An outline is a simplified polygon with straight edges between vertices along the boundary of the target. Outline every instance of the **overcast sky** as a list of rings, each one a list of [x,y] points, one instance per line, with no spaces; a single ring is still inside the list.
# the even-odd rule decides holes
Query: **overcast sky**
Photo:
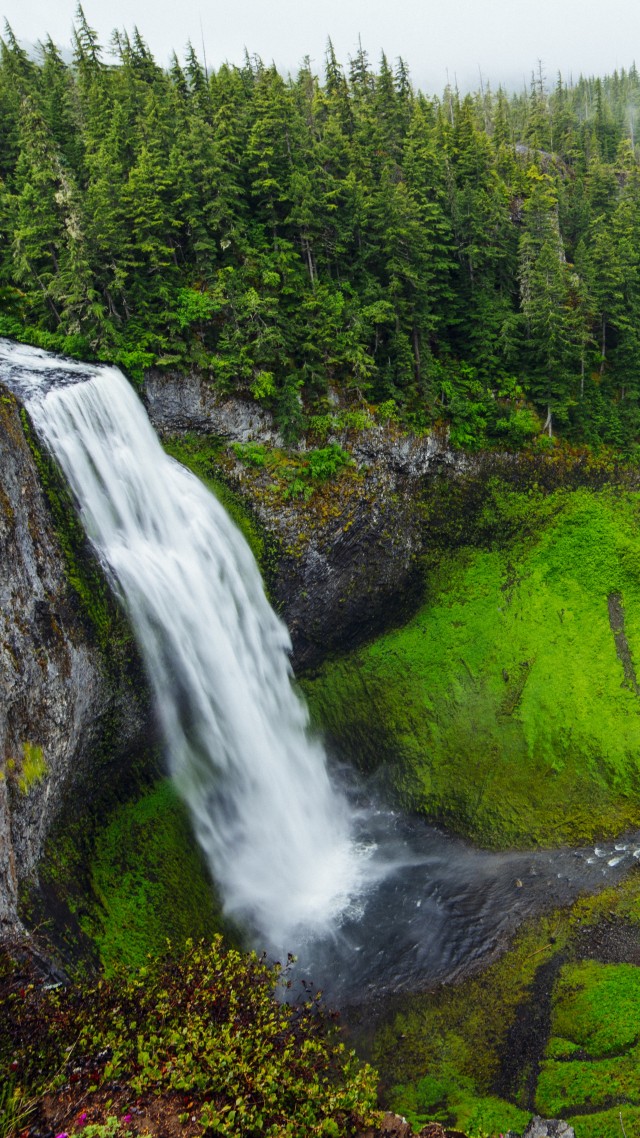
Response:
[[[332,38],[338,57],[345,63],[357,51],[358,35],[374,63],[383,48],[390,61],[401,55],[409,65],[414,83],[430,93],[439,93],[449,77],[464,89],[478,87],[479,73],[495,87],[501,82],[511,88],[527,82],[539,59],[550,84],[560,69],[565,77],[611,72],[615,68],[629,67],[640,52],[640,4],[635,0],[490,0],[231,0],[83,0],[84,14],[106,44],[113,27],[138,27],[159,62],[165,65],[174,47],[179,55],[190,38],[201,55],[203,41],[209,66],[226,61],[241,63],[245,47],[283,70],[294,70],[306,54],[321,71],[328,35]],[[0,9],[19,39],[34,42],[48,34],[63,47],[68,44],[77,0],[1,0]]]

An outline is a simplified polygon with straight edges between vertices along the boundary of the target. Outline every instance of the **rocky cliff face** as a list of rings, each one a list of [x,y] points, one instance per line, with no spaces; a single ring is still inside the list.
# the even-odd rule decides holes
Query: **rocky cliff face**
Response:
[[[418,489],[429,472],[457,461],[443,438],[407,436],[392,423],[362,431],[342,431],[328,437],[348,449],[355,465],[324,489],[315,488],[311,498],[287,497],[273,485],[273,472],[242,464],[228,451],[221,464],[227,482],[238,491],[273,542],[269,573],[272,598],[291,632],[296,667],[311,667],[334,648],[344,648],[366,639],[408,611],[421,584],[418,563],[424,540]],[[144,397],[152,423],[162,437],[190,432],[214,435],[228,442],[254,442],[283,445],[270,413],[254,403],[218,396],[201,376],[152,371],[147,375]]]
[[[32,453],[24,432],[17,400],[0,383],[0,685],[3,693],[0,713],[0,936],[18,933],[21,927],[18,911],[21,888],[32,881],[48,835],[64,804],[90,794],[93,781],[100,778],[101,754],[107,730],[114,741],[111,762],[136,745],[145,725],[145,700],[135,695],[120,676],[108,671],[103,652],[67,580],[64,557]]]
[[[187,432],[214,433],[231,440],[246,441],[257,438],[261,441],[281,445],[282,441],[270,413],[253,402],[220,396],[202,374],[197,372],[181,373],[151,369],[146,375],[144,389],[144,401],[152,423],[160,435],[171,435]]]
[[[565,451],[465,452],[449,447],[445,434],[410,435],[393,423],[371,421],[366,429],[339,429],[313,446],[336,442],[348,450],[355,464],[323,487],[314,487],[310,499],[286,493],[286,484],[274,485],[274,468],[240,462],[229,447],[219,456],[218,472],[238,492],[272,542],[267,572],[272,597],[292,635],[295,668],[309,669],[334,650],[351,648],[410,615],[416,608],[424,578],[419,558],[438,542],[453,546],[463,545],[482,512],[493,480],[517,490],[589,487],[595,490],[612,483],[632,489],[639,483],[636,472]],[[215,436],[227,443],[284,445],[270,413],[250,400],[220,396],[202,375],[151,370],[145,379],[144,398],[152,423],[162,437],[192,434]],[[306,443],[299,443],[299,454],[304,459]],[[487,533],[487,541],[500,535]]]

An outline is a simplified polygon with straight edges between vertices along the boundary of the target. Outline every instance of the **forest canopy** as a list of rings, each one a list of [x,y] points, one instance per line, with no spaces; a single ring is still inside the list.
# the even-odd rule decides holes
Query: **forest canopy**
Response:
[[[573,441],[613,446],[632,458],[640,454],[640,166],[635,134],[640,104],[640,79],[634,65],[611,76],[548,85],[540,70],[519,94],[486,88],[464,96],[450,87],[439,97],[414,90],[405,61],[371,63],[362,47],[344,69],[329,42],[322,77],[306,61],[295,76],[283,76],[256,57],[208,71],[190,46],[183,61],[161,69],[139,33],[115,32],[106,52],[79,8],[70,63],[49,38],[33,59],[6,26],[0,60],[0,333],[78,356],[116,362],[138,380],[146,367],[203,368],[222,391],[241,391],[273,409],[287,440],[293,440],[311,416],[323,415],[335,393],[346,403],[386,404],[418,430],[445,420],[457,445],[522,444],[545,429]]]

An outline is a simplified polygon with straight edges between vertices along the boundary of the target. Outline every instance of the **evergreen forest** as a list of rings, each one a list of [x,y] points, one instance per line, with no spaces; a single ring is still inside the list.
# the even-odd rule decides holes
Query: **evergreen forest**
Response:
[[[371,63],[362,47],[344,69],[329,42],[322,76],[306,61],[292,77],[254,57],[210,71],[191,47],[167,69],[158,65],[141,35],[116,32],[103,48],[79,8],[69,63],[49,38],[40,44],[38,59],[26,52],[6,26],[0,61],[0,333],[80,357],[116,362],[136,381],[149,366],[204,369],[220,390],[246,393],[274,411],[287,443],[325,416],[336,396],[345,404],[382,406],[418,431],[447,422],[454,444],[518,446],[539,437],[614,448],[631,459],[640,455],[640,81],[635,65],[607,77],[548,83],[540,67],[526,90],[427,95],[415,89],[404,61]]]

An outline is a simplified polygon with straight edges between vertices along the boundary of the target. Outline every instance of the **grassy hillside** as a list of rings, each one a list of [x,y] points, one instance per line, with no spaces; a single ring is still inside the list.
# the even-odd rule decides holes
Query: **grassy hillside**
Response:
[[[342,659],[328,663],[304,684],[316,724],[324,729],[332,746],[367,770],[380,769],[406,806],[440,819],[486,845],[579,842],[603,833],[616,833],[640,821],[640,703],[635,661],[640,659],[640,495],[626,491],[512,491],[495,482],[469,532],[469,542],[439,552],[428,571],[428,598],[413,621]]]

